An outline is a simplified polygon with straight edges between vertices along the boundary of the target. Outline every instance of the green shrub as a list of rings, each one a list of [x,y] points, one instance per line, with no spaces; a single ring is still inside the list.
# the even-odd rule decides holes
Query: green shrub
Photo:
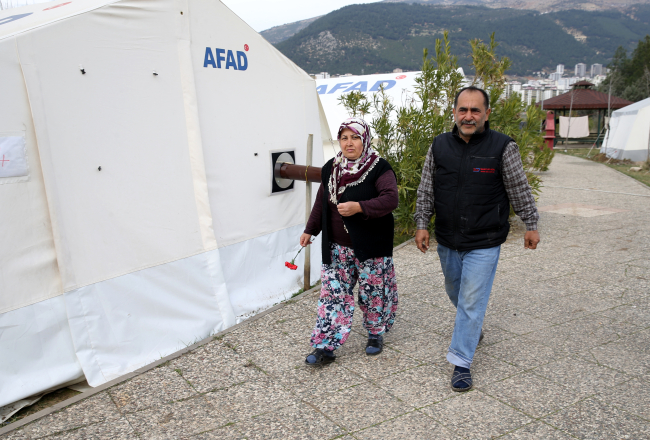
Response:
[[[380,153],[391,165],[396,174],[399,193],[399,205],[395,213],[397,235],[414,234],[416,227],[413,217],[416,206],[417,192],[426,155],[434,137],[453,128],[453,98],[463,85],[464,78],[458,71],[458,59],[451,52],[448,36],[446,31],[442,40],[436,39],[435,55],[432,59],[425,48],[423,58],[422,73],[416,80],[416,90],[404,106],[397,107],[381,88],[370,104],[362,93],[355,91],[342,95],[339,100],[351,116],[364,116],[372,111],[372,118],[369,122],[375,134],[375,146]],[[542,179],[533,172],[547,170],[554,153],[544,146],[541,124],[546,114],[533,104],[525,108],[517,94],[502,100],[506,84],[505,73],[511,63],[506,57],[498,58],[495,53],[497,45],[492,34],[489,45],[477,39],[470,42],[472,49],[472,65],[476,71],[475,84],[487,90],[491,99],[492,113],[490,117],[491,128],[511,136],[518,144],[526,173],[534,194],[539,194]]]

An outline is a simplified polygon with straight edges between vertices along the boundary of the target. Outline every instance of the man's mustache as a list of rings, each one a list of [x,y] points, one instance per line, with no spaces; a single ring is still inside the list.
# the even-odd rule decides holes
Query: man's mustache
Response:
[[[472,125],[476,126],[476,121],[472,120],[468,121],[461,121],[461,124],[466,125]]]

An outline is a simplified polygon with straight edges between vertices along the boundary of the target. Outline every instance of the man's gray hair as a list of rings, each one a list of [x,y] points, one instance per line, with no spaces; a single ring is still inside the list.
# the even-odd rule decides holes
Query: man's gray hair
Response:
[[[484,102],[485,108],[486,110],[490,108],[489,103],[489,96],[486,91],[482,89],[475,86],[470,86],[462,88],[457,94],[456,94],[454,102],[454,109],[456,109],[458,101],[458,99],[461,93],[468,90],[471,91],[477,91],[482,93],[484,98]]]

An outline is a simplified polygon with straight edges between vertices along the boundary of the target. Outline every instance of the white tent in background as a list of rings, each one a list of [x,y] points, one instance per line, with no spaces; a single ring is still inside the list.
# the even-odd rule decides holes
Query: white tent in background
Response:
[[[634,161],[644,161],[648,159],[648,150],[650,147],[650,98],[632,104],[612,112],[609,129],[606,134],[605,139],[600,151],[610,157],[616,159],[628,159]]]
[[[0,406],[66,383],[87,379],[91,386],[102,384],[187,346],[280,301],[299,289],[302,271],[290,271],[283,265],[299,248],[298,239],[304,227],[305,185],[298,184],[288,191],[272,193],[272,154],[293,149],[296,163],[305,163],[308,135],[314,134],[314,166],[323,165],[320,128],[325,123],[313,80],[217,0],[62,0],[0,12],[0,311]],[[312,280],[319,278],[320,244],[312,246]]]
[[[416,79],[421,72],[412,72],[379,74],[356,76],[347,76],[323,79],[317,79],[317,90],[329,124],[331,140],[335,140],[340,123],[349,116],[344,106],[340,104],[339,99],[342,94],[353,91],[359,91],[365,94],[370,103],[382,84],[386,94],[397,107],[405,106],[415,99],[416,85]],[[338,147],[335,142],[329,144],[332,149],[328,151],[328,142],[324,143],[325,154],[333,156]],[[462,68],[458,68],[459,72],[464,75]]]

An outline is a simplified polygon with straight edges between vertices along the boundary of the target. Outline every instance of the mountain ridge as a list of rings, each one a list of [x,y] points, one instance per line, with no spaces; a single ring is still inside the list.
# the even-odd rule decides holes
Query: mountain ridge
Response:
[[[327,71],[333,74],[351,74],[388,72],[396,68],[407,70],[418,70],[422,60],[422,49],[427,48],[433,53],[436,38],[441,38],[444,31],[449,32],[453,54],[459,57],[459,65],[469,72],[470,62],[469,41],[476,38],[488,40],[491,33],[496,31],[496,39],[500,44],[498,55],[507,56],[514,62],[510,73],[522,75],[535,71],[554,71],[556,64],[562,63],[570,66],[578,62],[607,64],[619,45],[630,51],[650,30],[650,5],[636,5],[625,12],[570,10],[546,13],[522,9],[499,9],[476,6],[471,7],[450,5],[410,4],[395,1],[347,6],[317,19],[289,38],[276,44],[278,49],[309,73]]]

